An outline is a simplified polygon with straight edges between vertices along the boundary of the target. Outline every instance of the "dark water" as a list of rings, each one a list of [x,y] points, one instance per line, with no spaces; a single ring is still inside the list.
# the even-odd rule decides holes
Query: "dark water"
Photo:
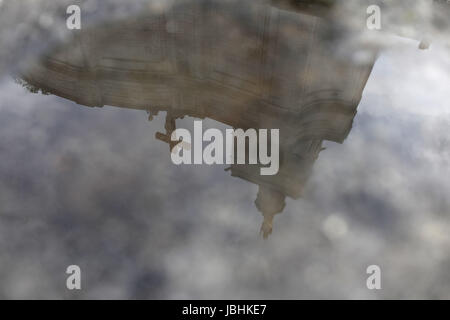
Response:
[[[448,48],[438,40],[427,50],[418,50],[418,41],[389,34],[389,46],[368,46],[356,40],[361,29],[337,32],[333,8],[326,7],[310,10],[245,1],[237,8],[234,2],[189,1],[160,9],[156,7],[84,27],[63,41],[48,43],[39,55],[28,52],[21,65],[11,66],[14,76],[4,73],[0,80],[0,296],[10,298],[450,298],[449,266],[450,160],[449,106],[450,66]],[[280,170],[276,176],[261,176],[257,165],[176,165],[171,162],[170,147],[165,141],[176,127],[192,129],[194,120],[202,119],[204,128],[280,128]],[[80,265],[83,277],[81,291],[68,291],[65,286],[67,265]],[[382,291],[366,289],[367,265],[378,264],[382,271]],[[90,13],[91,21],[103,21],[98,8]]]

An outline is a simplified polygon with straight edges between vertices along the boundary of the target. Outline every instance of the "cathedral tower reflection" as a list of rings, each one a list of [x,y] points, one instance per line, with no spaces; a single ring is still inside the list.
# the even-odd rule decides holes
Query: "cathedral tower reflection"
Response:
[[[170,151],[176,143],[170,141],[170,136],[176,127],[176,120],[185,116],[213,119],[234,128],[280,128],[280,166],[278,174],[271,176],[260,176],[258,165],[230,165],[230,174],[260,186],[254,203],[264,218],[261,230],[265,238],[271,233],[274,215],[283,211],[286,197],[299,198],[322,148],[322,141],[327,140],[342,143],[349,133],[366,82],[374,62],[362,65],[334,55],[323,36],[327,24],[326,17],[318,17],[307,11],[292,12],[254,1],[242,1],[239,7],[219,1],[186,1],[161,13],[147,12],[136,18],[80,31],[71,41],[43,58],[21,76],[29,88],[41,90],[73,101],[81,105],[93,107],[111,106],[147,110],[151,121],[160,110],[166,112],[165,132],[156,133],[156,138],[170,144]]]

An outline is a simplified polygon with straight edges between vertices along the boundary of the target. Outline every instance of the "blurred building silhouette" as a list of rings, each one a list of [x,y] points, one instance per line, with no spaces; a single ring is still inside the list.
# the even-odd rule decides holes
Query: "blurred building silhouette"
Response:
[[[188,1],[161,13],[143,12],[141,16],[77,32],[72,41],[60,47],[37,63],[22,75],[28,87],[42,90],[90,107],[112,106],[148,110],[150,120],[160,111],[166,111],[166,132],[157,134],[158,139],[170,143],[170,135],[176,127],[176,119],[186,116],[204,119],[210,118],[235,128],[280,128],[280,167],[277,175],[261,177],[259,165],[230,165],[231,175],[258,185],[259,189],[255,204],[264,217],[262,231],[265,237],[271,233],[273,216],[283,210],[286,196],[296,199],[300,197],[322,146],[323,139],[341,143],[347,137],[373,63],[358,65],[351,61],[335,55],[324,36],[326,19],[304,12],[293,12],[244,0],[238,8],[220,1]],[[176,144],[171,142],[170,149]]]

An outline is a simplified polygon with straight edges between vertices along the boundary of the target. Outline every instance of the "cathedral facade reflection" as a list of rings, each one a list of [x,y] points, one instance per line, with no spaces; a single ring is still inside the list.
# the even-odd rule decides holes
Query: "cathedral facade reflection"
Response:
[[[203,119],[210,118],[234,128],[280,128],[280,171],[274,176],[260,176],[258,165],[230,165],[231,176],[246,180],[260,187],[254,204],[264,217],[261,230],[265,238],[271,233],[274,216],[284,210],[286,197],[300,198],[325,140],[342,143],[350,132],[360,99],[374,62],[359,64],[332,53],[323,36],[327,23],[326,16],[319,16],[300,10],[293,12],[254,1],[243,1],[238,8],[223,1],[188,1],[157,13],[149,11],[133,19],[127,19],[115,24],[82,30],[74,36],[71,42],[61,46],[40,60],[21,75],[29,88],[39,89],[89,107],[111,106],[147,110],[150,120],[161,111],[166,112],[165,132],[156,133],[156,138],[170,144],[170,151],[176,143],[170,142],[170,136],[176,127],[176,120],[186,116]]]

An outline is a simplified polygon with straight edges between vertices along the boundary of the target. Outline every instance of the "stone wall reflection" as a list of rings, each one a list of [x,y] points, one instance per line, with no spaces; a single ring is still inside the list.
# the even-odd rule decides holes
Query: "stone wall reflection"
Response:
[[[275,176],[260,176],[258,165],[230,165],[230,174],[260,186],[255,203],[264,218],[261,230],[265,238],[271,233],[274,215],[283,211],[286,197],[299,198],[322,148],[323,140],[342,143],[350,132],[355,114],[374,61],[362,65],[345,58],[334,55],[324,35],[327,29],[326,17],[319,17],[307,11],[292,12],[268,5],[244,0],[239,8],[219,1],[188,1],[160,14],[150,12],[112,24],[84,30],[76,34],[72,41],[55,49],[53,53],[41,58],[21,76],[29,90],[50,93],[89,107],[100,107],[107,105],[148,111],[150,120],[161,111],[166,112],[166,132],[156,134],[157,139],[170,143],[170,135],[176,127],[176,120],[188,116],[202,119],[209,118],[235,128],[280,128],[280,170]]]

